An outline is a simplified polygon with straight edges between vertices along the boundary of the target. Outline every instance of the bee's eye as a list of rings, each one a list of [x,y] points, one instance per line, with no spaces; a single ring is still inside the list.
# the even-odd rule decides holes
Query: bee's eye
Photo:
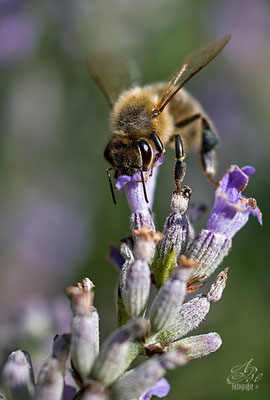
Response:
[[[152,150],[148,143],[144,140],[140,140],[138,143],[139,149],[141,154],[143,167],[146,169],[147,169],[152,159]]]

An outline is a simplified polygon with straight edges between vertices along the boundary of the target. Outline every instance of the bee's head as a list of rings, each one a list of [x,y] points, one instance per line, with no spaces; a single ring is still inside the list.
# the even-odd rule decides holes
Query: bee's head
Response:
[[[107,159],[114,169],[124,175],[132,176],[141,171],[146,171],[151,165],[153,158],[153,152],[151,144],[147,140],[141,139],[132,139],[124,135],[120,135],[114,136],[112,138],[106,147],[104,154],[105,158]]]

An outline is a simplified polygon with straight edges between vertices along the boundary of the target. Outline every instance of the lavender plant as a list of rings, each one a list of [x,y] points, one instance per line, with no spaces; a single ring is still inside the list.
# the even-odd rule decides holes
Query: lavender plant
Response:
[[[70,301],[73,314],[70,333],[56,336],[51,356],[46,360],[35,380],[30,355],[20,350],[11,353],[3,369],[2,380],[8,400],[76,400],[146,400],[154,396],[165,397],[171,388],[164,376],[167,371],[184,365],[193,359],[203,357],[215,351],[223,344],[219,334],[215,332],[192,336],[186,336],[193,330],[198,327],[210,310],[211,304],[220,300],[227,281],[228,267],[218,274],[207,293],[195,293],[216,270],[230,250],[233,236],[247,223],[250,214],[256,216],[261,225],[261,213],[254,198],[246,198],[241,195],[254,171],[252,167],[231,166],[217,185],[214,204],[204,228],[196,235],[188,216],[188,208],[192,191],[187,185],[173,192],[171,202],[171,213],[166,220],[162,234],[156,230],[151,209],[157,172],[157,165],[151,175],[149,170],[145,174],[146,186],[150,203],[146,203],[140,176],[127,177],[119,176],[115,186],[119,190],[125,190],[131,209],[131,221],[132,235],[123,241],[119,249],[111,248],[111,257],[119,268],[120,274],[118,288],[118,318],[119,326],[100,347],[99,338],[99,316],[94,304],[94,285],[87,277],[75,286],[66,287],[65,292]],[[74,386],[65,385],[65,374],[68,362],[74,378]],[[147,359],[135,367],[131,364],[140,355]],[[149,294],[155,290],[153,301]]]

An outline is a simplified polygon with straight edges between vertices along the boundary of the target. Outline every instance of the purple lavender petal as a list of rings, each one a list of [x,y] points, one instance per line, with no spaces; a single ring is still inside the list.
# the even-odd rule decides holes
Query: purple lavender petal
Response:
[[[71,400],[74,396],[76,392],[77,391],[75,387],[68,385],[65,384],[63,393],[63,397],[62,400]]]
[[[250,176],[252,176],[255,172],[255,168],[251,166],[244,166],[246,167],[242,167],[242,171],[250,178]]]
[[[146,171],[144,174],[147,180],[145,183],[147,194],[150,203],[146,203],[144,195],[143,186],[141,179],[141,175],[142,174],[138,173],[131,177],[123,176],[124,175],[119,176],[115,185],[117,190],[125,189],[127,198],[132,212],[135,213],[139,211],[146,211],[150,208],[152,208],[156,179],[158,171],[157,167],[154,167],[152,176],[150,176],[150,170]]]
[[[152,386],[146,393],[141,396],[140,396],[139,400],[150,400],[153,395],[158,397],[161,398],[165,397],[169,392],[170,390],[170,386],[168,382],[165,378],[162,378],[158,380],[155,385]]]
[[[119,191],[122,189],[123,189],[124,186],[130,182],[133,177],[128,176],[124,175],[120,175],[117,179],[115,186],[116,190]],[[136,176],[138,175],[137,173]]]
[[[250,214],[257,216],[259,223],[262,224],[262,220],[261,213],[256,204],[256,200],[252,198],[248,199],[240,194],[244,190],[248,183],[250,177],[255,171],[254,167],[246,166],[241,169],[237,166],[232,166],[226,173],[220,182],[216,190],[215,196],[216,196],[214,205],[208,219],[205,229],[207,229],[213,233],[217,233],[222,234],[229,239],[233,237],[237,231],[241,229],[247,222]]]
[[[141,173],[137,173],[133,176],[119,175],[116,182],[115,187],[117,191],[122,191],[120,190],[125,189],[128,201],[132,212],[135,213],[139,211],[148,211],[149,207],[152,208],[156,180],[158,172],[158,166],[162,164],[165,158],[165,154],[162,154],[159,158],[154,165],[152,176],[151,176],[151,169],[148,169],[144,174],[146,180],[145,184],[149,203],[147,204],[145,200],[142,182],[141,181]]]

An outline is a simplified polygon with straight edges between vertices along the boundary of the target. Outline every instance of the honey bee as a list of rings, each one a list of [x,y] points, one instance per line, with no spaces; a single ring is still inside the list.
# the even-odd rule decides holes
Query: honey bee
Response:
[[[158,83],[143,87],[130,85],[131,76],[125,59],[115,55],[97,55],[91,58],[89,63],[92,74],[107,98],[112,109],[110,117],[110,125],[112,136],[104,151],[105,158],[111,165],[107,172],[114,202],[116,202],[110,174],[111,169],[115,171],[116,177],[120,174],[131,176],[140,173],[144,189],[145,199],[148,202],[143,171],[152,170],[154,165],[163,154],[167,144],[175,146],[175,156],[174,179],[177,191],[179,189],[185,173],[185,153],[194,148],[199,149],[199,154],[201,169],[210,182],[215,183],[214,179],[216,172],[216,155],[215,148],[218,142],[218,135],[213,123],[204,111],[199,102],[183,88],[185,83],[217,56],[229,41],[232,35],[228,35],[222,38],[210,42],[187,57],[180,69],[176,72],[168,83]],[[128,86],[132,88],[124,90]]]

